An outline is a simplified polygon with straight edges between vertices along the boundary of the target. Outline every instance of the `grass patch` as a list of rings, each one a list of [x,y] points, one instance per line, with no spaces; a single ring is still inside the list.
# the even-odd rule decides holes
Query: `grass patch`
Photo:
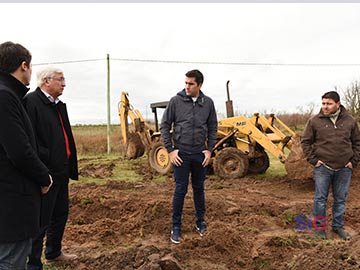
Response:
[[[285,237],[277,236],[273,237],[266,243],[268,246],[281,247],[295,247],[299,245],[299,241],[297,236],[296,234],[292,234]]]
[[[159,176],[154,176],[153,179],[154,182],[157,183],[165,183],[167,181],[168,177],[165,175],[157,175]]]
[[[139,170],[139,168],[148,162],[146,156],[142,156],[142,157],[135,159],[129,160],[123,159],[118,161],[117,160],[113,171],[113,175],[109,178],[107,179],[116,180],[123,180],[132,182],[141,181],[144,179],[144,175]],[[159,177],[158,181],[161,181],[161,178]]]
[[[281,214],[281,218],[284,224],[287,225],[292,223],[295,219],[295,214],[292,212],[288,210],[285,211]]]
[[[44,263],[43,268],[43,270],[71,270],[71,267],[70,266],[62,265],[64,266],[59,265],[55,266],[56,265],[49,265]],[[42,260],[45,261],[45,259]]]
[[[78,183],[95,183],[100,185],[105,184],[108,180],[119,181],[127,181],[131,182],[142,181],[144,177],[138,169],[139,167],[147,161],[146,157],[142,157],[135,160],[127,160],[122,157],[118,155],[101,155],[97,156],[89,155],[84,156],[79,156],[79,168],[80,174]]]
[[[272,154],[268,153],[270,166],[264,174],[261,174],[255,175],[255,178],[260,179],[264,179],[268,178],[285,176],[287,174],[284,163],[280,162],[280,159],[276,157],[275,158]]]
[[[270,259],[266,259],[258,257],[259,258],[255,258],[254,262],[253,260],[254,265],[254,269],[257,270],[265,269],[269,269],[269,268],[271,264],[271,263]]]

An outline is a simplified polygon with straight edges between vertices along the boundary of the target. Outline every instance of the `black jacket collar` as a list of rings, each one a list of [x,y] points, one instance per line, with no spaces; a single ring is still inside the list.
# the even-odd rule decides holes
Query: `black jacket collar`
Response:
[[[10,74],[5,73],[0,71],[0,80],[3,82],[5,86],[9,88],[21,99],[22,99],[29,90],[25,85],[13,76]]]

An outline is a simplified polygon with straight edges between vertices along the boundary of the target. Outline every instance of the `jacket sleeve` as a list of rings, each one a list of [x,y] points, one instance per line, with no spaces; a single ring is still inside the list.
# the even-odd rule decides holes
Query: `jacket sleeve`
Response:
[[[41,161],[37,155],[35,150],[32,145],[29,137],[25,130],[24,117],[21,113],[21,108],[19,108],[19,103],[11,94],[1,90],[0,99],[0,142],[8,158],[13,165],[17,169],[40,186],[47,186],[50,184],[49,173],[48,169]],[[27,117],[26,113],[25,117]]]
[[[160,128],[161,135],[163,144],[169,153],[173,151],[173,146],[172,139],[170,131],[172,127],[173,121],[174,123],[175,109],[175,105],[174,98],[172,98],[164,112],[161,123]]]
[[[23,104],[29,118],[32,125],[35,138],[37,138],[37,132],[38,128],[36,118],[37,120],[38,111],[36,105],[34,104],[25,96],[25,97],[23,100]],[[36,139],[37,146],[38,148],[38,143]]]
[[[358,125],[355,119],[351,135],[352,147],[354,155],[350,161],[355,168],[358,164],[360,160],[360,133]]]
[[[208,150],[211,151],[212,151],[217,141],[217,127],[218,129],[217,117],[216,112],[213,101],[211,99],[211,107],[209,117],[207,122],[208,134],[208,142],[207,140]]]
[[[307,123],[301,139],[301,146],[305,156],[306,160],[311,164],[315,166],[318,160],[318,159],[315,155],[313,148],[313,144],[315,140],[315,131],[313,128],[311,120],[311,118]]]

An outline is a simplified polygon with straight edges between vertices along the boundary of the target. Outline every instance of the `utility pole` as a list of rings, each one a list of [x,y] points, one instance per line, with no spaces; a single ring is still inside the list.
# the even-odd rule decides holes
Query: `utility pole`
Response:
[[[110,155],[111,153],[111,142],[110,138],[111,132],[111,127],[110,102],[110,61],[109,54],[107,54],[107,154]]]

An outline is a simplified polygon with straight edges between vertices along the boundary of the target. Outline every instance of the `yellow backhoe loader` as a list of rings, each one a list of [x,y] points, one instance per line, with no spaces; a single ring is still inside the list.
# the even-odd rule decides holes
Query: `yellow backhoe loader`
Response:
[[[125,156],[130,159],[134,159],[142,156],[147,151],[150,166],[156,171],[162,174],[165,174],[170,171],[171,165],[167,151],[161,142],[158,122],[157,109],[161,108],[165,109],[168,102],[162,102],[152,103],[150,106],[155,117],[155,130],[151,129],[146,123],[142,115],[139,110],[135,109],[131,106],[127,92],[122,92],[121,99],[118,106],[120,121],[121,131],[124,145],[126,146]],[[129,117],[132,124],[132,131],[130,131],[128,120]]]
[[[273,114],[266,118],[256,113],[250,118],[243,116],[233,116],[232,102],[229,97],[228,80],[227,85],[228,102],[226,102],[227,118],[219,119],[218,126],[217,143],[214,148],[212,155],[212,160],[211,164],[216,174],[223,178],[239,178],[243,177],[249,173],[254,174],[260,174],[266,172],[269,166],[269,158],[267,153],[270,153],[284,163],[288,173],[293,179],[302,179],[310,177],[309,173],[308,164],[303,160],[299,137],[284,123]],[[119,111],[122,134],[123,139],[126,146],[126,156],[129,158],[137,158],[143,155],[145,151],[147,152],[150,166],[156,171],[161,174],[165,174],[170,171],[171,165],[167,151],[161,142],[157,116],[157,108],[166,108],[167,102],[152,103],[150,106],[155,116],[155,130],[152,130],[145,122],[140,112],[132,108],[130,104],[127,92],[122,92],[121,101],[119,104]],[[129,133],[128,117],[132,121],[133,131]],[[289,157],[285,152],[285,148],[291,150]],[[287,160],[291,160],[290,164]],[[301,163],[301,167],[297,166]]]
[[[224,178],[237,178],[242,177],[249,173],[256,174],[264,173],[269,168],[269,159],[267,151],[278,158],[281,162],[285,162],[287,158],[285,152],[285,148],[291,149],[292,143],[292,136],[296,134],[290,129],[286,125],[273,115],[267,119],[257,114],[250,118],[242,116],[229,117],[218,121],[218,141],[214,148],[214,163],[213,165],[215,173]],[[286,134],[275,125],[275,120],[279,124],[285,127],[289,134]]]
[[[250,118],[242,116],[233,116],[233,108],[229,93],[229,80],[226,85],[228,99],[226,102],[227,118],[218,120],[218,141],[214,148],[213,159],[213,164],[214,172],[221,177],[226,178],[239,178],[244,176],[249,173],[254,174],[260,174],[266,172],[269,166],[269,158],[267,153],[270,153],[279,159],[285,166],[288,176],[294,179],[306,179],[312,177],[312,168],[304,159],[302,150],[300,144],[300,137],[284,123],[273,114],[266,118],[256,113]],[[288,149],[287,153],[284,148]]]

